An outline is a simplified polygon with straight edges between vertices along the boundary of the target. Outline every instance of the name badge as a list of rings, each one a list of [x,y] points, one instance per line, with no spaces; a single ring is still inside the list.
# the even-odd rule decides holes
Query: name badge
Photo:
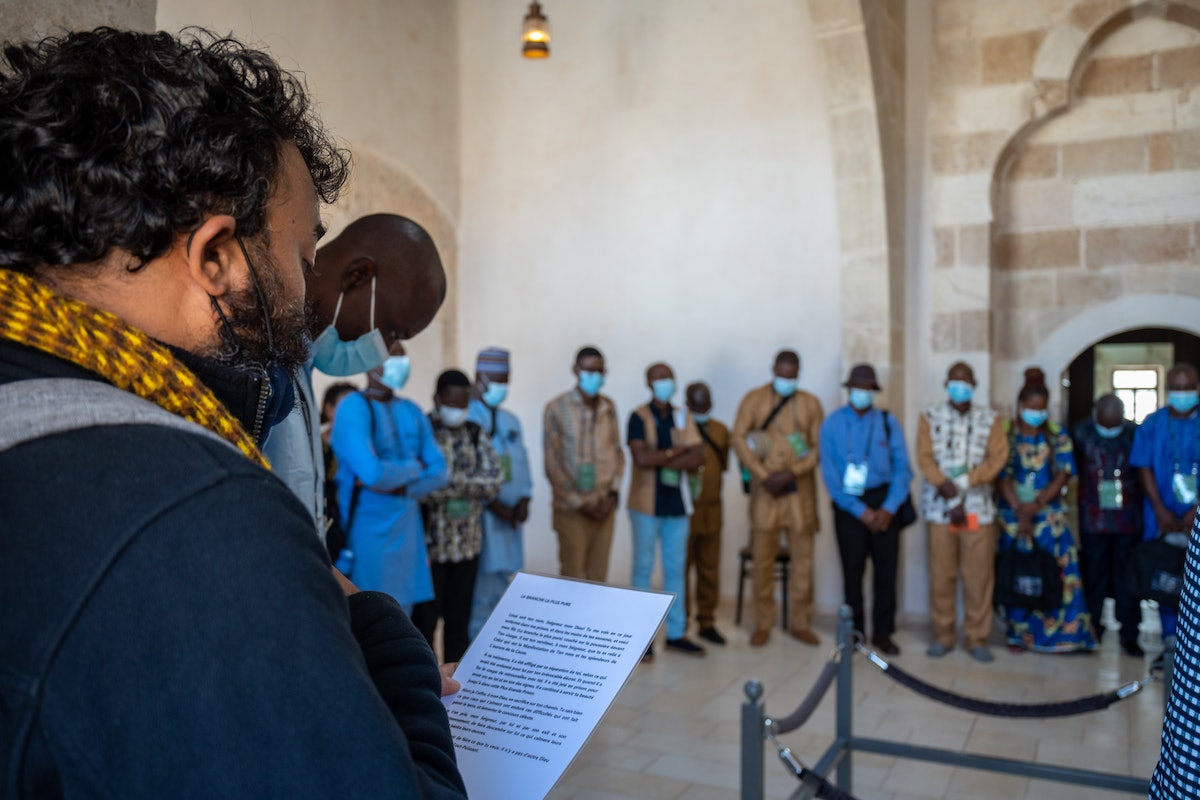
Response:
[[[513,474],[512,465],[512,459],[510,455],[506,454],[500,454],[499,460],[504,482],[507,483],[512,481]]]
[[[810,447],[805,438],[800,432],[792,432],[787,438],[790,447],[797,458],[803,458],[808,455],[810,451]]]
[[[668,487],[677,488],[680,486],[681,476],[680,471],[676,469],[666,468],[659,469],[659,478],[662,484]]]
[[[688,486],[691,498],[693,501],[697,500],[700,496],[702,485],[702,478],[700,474],[688,474]]]
[[[1197,476],[1194,474],[1185,474],[1177,472],[1173,474],[1172,483],[1172,487],[1174,495],[1178,502],[1190,506],[1196,504],[1197,500]]]
[[[1016,495],[1019,502],[1024,503],[1031,503],[1035,501],[1038,493],[1034,485],[1034,473],[1029,473],[1026,480],[1016,486]]]
[[[1102,510],[1119,510],[1123,508],[1123,493],[1121,481],[1118,479],[1099,480],[1098,487],[1099,505]]]
[[[843,490],[848,494],[854,496],[860,496],[864,494],[866,487],[868,468],[867,463],[861,463],[857,464],[847,464],[845,470],[843,478]]]
[[[448,516],[454,519],[461,519],[470,516],[472,509],[470,501],[463,498],[452,498],[446,502],[446,508]]]
[[[592,461],[578,464],[576,478],[576,488],[581,492],[590,492],[595,489],[596,481],[596,465]]]

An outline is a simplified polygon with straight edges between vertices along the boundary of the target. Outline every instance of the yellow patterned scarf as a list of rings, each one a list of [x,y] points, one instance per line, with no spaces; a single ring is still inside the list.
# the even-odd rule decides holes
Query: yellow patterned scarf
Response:
[[[268,462],[243,426],[202,382],[165,347],[112,314],[58,294],[32,277],[0,268],[0,337],[32,347],[83,367],[103,377],[117,387],[150,401],[170,412],[205,427],[231,443],[253,461],[269,469]]]

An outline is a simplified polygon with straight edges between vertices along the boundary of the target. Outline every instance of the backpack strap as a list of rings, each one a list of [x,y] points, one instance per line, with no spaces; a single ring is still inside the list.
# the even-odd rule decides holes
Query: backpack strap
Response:
[[[101,426],[128,425],[155,425],[209,438],[237,450],[232,444],[206,428],[176,415],[147,400],[105,382],[70,378],[43,378],[17,381],[0,386],[0,451],[55,434]]]

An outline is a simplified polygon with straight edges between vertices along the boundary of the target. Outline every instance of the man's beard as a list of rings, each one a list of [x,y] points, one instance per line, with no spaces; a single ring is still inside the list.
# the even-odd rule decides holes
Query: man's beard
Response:
[[[258,293],[252,285],[230,292],[226,297],[224,319],[218,322],[223,345],[216,355],[218,359],[235,366],[266,366],[273,363],[291,370],[307,362],[309,348],[307,332],[310,328],[310,314],[304,303],[290,304],[283,298],[283,284],[277,264],[265,248],[255,248],[253,269],[257,275],[269,313],[271,334],[269,338]]]

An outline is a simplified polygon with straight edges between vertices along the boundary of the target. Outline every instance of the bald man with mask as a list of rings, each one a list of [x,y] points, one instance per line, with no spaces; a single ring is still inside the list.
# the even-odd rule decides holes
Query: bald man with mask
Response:
[[[337,237],[317,250],[314,266],[305,272],[305,290],[312,341],[308,363],[292,370],[296,401],[290,415],[271,432],[263,448],[276,473],[302,501],[312,514],[322,538],[327,527],[324,511],[323,462],[319,431],[319,410],[314,399],[311,377],[313,368],[335,377],[358,375],[381,367],[393,343],[411,338],[431,324],[446,295],[446,278],[440,257],[431,236],[415,221],[393,214],[371,214],[353,221]]]

